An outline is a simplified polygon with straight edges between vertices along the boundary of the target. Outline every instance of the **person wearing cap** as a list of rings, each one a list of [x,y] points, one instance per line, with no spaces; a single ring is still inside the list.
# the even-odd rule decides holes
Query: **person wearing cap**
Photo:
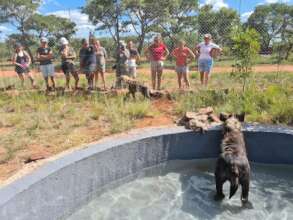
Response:
[[[80,63],[80,68],[81,72],[85,74],[88,82],[88,90],[92,90],[94,89],[93,85],[94,73],[96,69],[96,58],[95,49],[93,45],[90,45],[87,39],[82,39],[82,48],[81,48],[79,53]]]
[[[180,40],[178,46],[178,47],[173,50],[172,55],[176,60],[176,66],[175,71],[176,69],[178,79],[178,83],[179,89],[182,89],[182,78],[183,78],[187,89],[188,88],[190,87],[190,83],[188,78],[188,74],[189,70],[188,64],[192,62],[195,58],[195,56],[193,52],[186,46],[186,42],[182,40]]]
[[[55,89],[55,85],[54,74],[55,74],[53,62],[52,63],[53,58],[53,54],[51,49],[48,45],[48,39],[44,37],[43,36],[40,40],[40,46],[37,50],[37,60],[39,61],[40,65],[40,69],[45,80],[47,90],[49,91],[51,88],[49,84],[49,79],[50,77],[51,81],[53,89]]]
[[[138,51],[134,46],[133,42],[130,39],[127,44],[127,49],[129,50],[130,56],[128,63],[128,66],[129,76],[133,78],[136,78],[137,74],[137,62],[140,58],[139,52]]]
[[[118,52],[119,60],[117,60],[116,71],[116,88],[121,88],[122,86],[122,82],[120,77],[123,75],[129,75],[128,66],[128,61],[130,57],[130,54],[128,48],[127,50],[126,44],[124,41],[120,41],[119,44],[119,48]]]
[[[61,47],[60,51],[61,59],[62,59],[61,66],[62,70],[66,77],[66,88],[69,89],[70,89],[70,74],[74,77],[75,81],[75,90],[78,86],[79,79],[77,71],[74,64],[74,61],[76,57],[76,54],[73,48],[69,46],[69,43],[67,39],[63,37],[60,40]]]
[[[200,74],[200,76],[201,84],[207,86],[208,84],[209,79],[213,64],[213,56],[212,52],[215,51],[219,54],[222,50],[218,45],[212,42],[212,36],[209,34],[205,34],[204,37],[204,42],[199,43],[196,47],[196,53],[199,54],[198,61],[198,67]]]
[[[94,38],[93,39],[93,44],[95,48],[96,58],[97,63],[96,70],[94,74],[94,79],[95,87],[97,87],[98,83],[99,73],[101,76],[101,77],[103,85],[104,90],[106,90],[105,75],[104,77],[106,70],[106,62],[107,56],[108,58],[107,52],[104,47],[101,46],[100,41]]]
[[[20,43],[17,43],[15,46],[15,52],[12,58],[12,62],[15,66],[15,71],[21,81],[21,85],[23,88],[24,84],[24,75],[25,75],[30,79],[32,87],[35,88],[35,84],[34,79],[30,71],[29,67],[31,63],[31,59],[28,53],[25,51]]]
[[[155,89],[160,90],[161,88],[161,80],[163,72],[164,62],[164,61],[167,57],[169,55],[169,51],[165,44],[162,42],[161,35],[160,37],[159,35],[154,38],[154,42],[149,46],[145,52],[146,56],[146,57],[149,61],[150,59],[151,65],[152,88]]]

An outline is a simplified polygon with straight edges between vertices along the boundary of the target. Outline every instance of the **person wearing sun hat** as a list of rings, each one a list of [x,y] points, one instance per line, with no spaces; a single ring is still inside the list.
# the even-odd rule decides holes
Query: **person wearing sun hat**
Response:
[[[25,51],[20,43],[16,43],[15,48],[15,52],[13,56],[12,61],[15,66],[15,71],[21,81],[21,85],[23,88],[24,84],[24,75],[26,75],[30,80],[33,88],[35,88],[35,85],[33,77],[30,72],[30,71],[29,67],[31,63],[31,59],[28,53]]]
[[[44,78],[46,85],[47,90],[49,91],[51,88],[49,84],[49,79],[50,77],[51,81],[53,89],[55,89],[55,82],[54,77],[55,73],[54,69],[54,65],[52,61],[53,59],[53,54],[51,49],[48,45],[48,39],[44,37],[41,37],[40,42],[40,46],[37,50],[37,60],[39,61],[40,65],[40,69]]]
[[[66,79],[66,89],[70,89],[70,74],[74,77],[75,81],[75,90],[78,86],[79,79],[78,74],[78,73],[75,67],[74,61],[76,57],[76,54],[73,48],[69,46],[69,44],[68,40],[64,37],[61,37],[59,43],[60,41],[61,49],[60,47],[61,62],[61,66],[62,70],[65,75]]]
[[[208,81],[210,77],[211,70],[212,70],[214,54],[219,54],[222,50],[218,45],[212,42],[212,38],[211,34],[205,34],[204,37],[204,41],[200,43],[196,46],[196,53],[199,54],[198,61],[198,67],[200,74],[201,84],[206,86],[208,85]]]

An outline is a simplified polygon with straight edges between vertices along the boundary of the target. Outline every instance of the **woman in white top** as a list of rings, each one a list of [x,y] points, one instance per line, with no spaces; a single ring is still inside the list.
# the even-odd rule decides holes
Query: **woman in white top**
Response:
[[[222,50],[219,46],[212,42],[212,36],[209,34],[205,34],[204,37],[204,42],[201,43],[196,46],[196,51],[198,55],[199,53],[198,62],[198,67],[200,74],[201,84],[207,86],[213,64],[213,57],[217,54],[219,54]]]

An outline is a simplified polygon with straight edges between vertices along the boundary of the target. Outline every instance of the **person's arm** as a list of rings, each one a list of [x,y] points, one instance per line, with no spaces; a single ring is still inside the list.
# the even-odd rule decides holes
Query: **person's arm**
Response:
[[[136,59],[138,61],[140,61],[141,58],[139,52],[137,50]]]
[[[51,49],[47,55],[42,55],[38,52],[37,56],[38,60],[43,60],[52,59],[53,58],[53,54]]]
[[[84,65],[83,61],[83,57],[82,50],[80,50],[79,53],[79,55],[80,67],[83,67]]]
[[[47,59],[52,59],[53,57],[53,53],[51,49],[50,50],[47,56]]]
[[[195,55],[192,51],[192,50],[188,48],[189,54],[189,56],[190,60],[189,58],[188,64],[192,62],[194,61],[192,60],[194,60],[196,56]]]
[[[170,53],[167,47],[165,47],[164,60],[170,55]]]
[[[171,56],[175,58],[176,60],[177,56],[176,53],[176,49],[174,49],[171,54]]]
[[[198,57],[200,53],[200,44],[196,45],[196,46],[194,50],[195,51],[193,51],[195,56]]]
[[[31,58],[29,54],[25,51],[24,52],[24,53],[28,60],[27,61],[27,62],[28,67],[31,63]]]
[[[12,58],[12,62],[13,64],[21,67],[21,64],[16,62],[16,60],[17,54],[15,53]]]
[[[216,49],[220,54],[222,52],[222,48],[218,45],[214,43],[213,42],[213,47],[211,48]]]
[[[39,50],[37,50],[37,54],[36,57],[39,62],[41,60],[41,56],[40,55]]]
[[[108,54],[105,48],[103,48],[104,53],[104,57],[106,61],[108,58]]]
[[[146,48],[145,51],[145,57],[149,60],[151,60],[151,55],[150,57],[151,50],[150,46]]]

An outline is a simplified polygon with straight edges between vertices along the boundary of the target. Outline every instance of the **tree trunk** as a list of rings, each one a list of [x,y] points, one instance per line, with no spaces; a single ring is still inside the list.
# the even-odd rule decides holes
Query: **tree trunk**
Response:
[[[141,54],[143,49],[145,37],[145,33],[143,29],[142,32],[141,36],[139,36],[138,50],[139,54]]]

